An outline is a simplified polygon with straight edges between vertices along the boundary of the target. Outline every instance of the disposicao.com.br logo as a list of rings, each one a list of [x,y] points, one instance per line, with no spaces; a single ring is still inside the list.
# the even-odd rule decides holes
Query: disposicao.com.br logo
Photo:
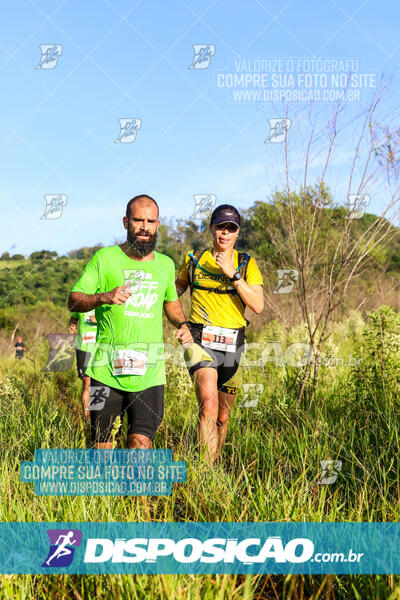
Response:
[[[84,563],[105,563],[109,561],[113,563],[156,563],[159,558],[171,557],[178,563],[233,563],[237,561],[247,565],[264,563],[270,559],[278,563],[291,563],[296,564],[308,562],[358,562],[364,554],[354,552],[350,549],[347,556],[343,553],[314,553],[314,544],[309,538],[294,538],[284,544],[280,536],[270,536],[263,542],[261,538],[248,538],[243,540],[222,538],[211,538],[203,541],[197,538],[185,538],[178,541],[168,538],[137,538],[125,539],[91,538],[87,540]]]
[[[39,568],[48,572],[91,573],[243,573],[251,572],[268,573],[283,573],[296,572],[313,573],[336,572],[340,573],[367,572],[371,569],[371,557],[376,555],[375,544],[367,546],[366,539],[359,540],[354,534],[344,539],[332,533],[336,524],[320,524],[325,531],[310,535],[304,531],[305,524],[281,524],[279,529],[296,529],[301,531],[291,533],[278,531],[269,524],[207,524],[145,523],[124,525],[112,523],[93,524],[79,524],[80,529],[67,528],[67,524],[61,529],[45,529],[51,545],[49,551],[44,546],[40,562],[34,561]],[[374,568],[381,570],[381,565],[376,563]],[[392,564],[386,555],[385,564]],[[263,528],[269,528],[271,532],[262,532]],[[355,552],[355,546],[365,552]],[[384,539],[378,535],[377,544]],[[33,563],[29,570],[36,572]],[[42,563],[46,551],[48,555]]]

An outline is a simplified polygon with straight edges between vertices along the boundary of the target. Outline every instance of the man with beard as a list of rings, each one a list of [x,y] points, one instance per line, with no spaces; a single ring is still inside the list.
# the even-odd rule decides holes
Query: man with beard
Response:
[[[165,373],[163,351],[162,313],[163,309],[169,321],[178,328],[175,336],[185,348],[194,343],[174,286],[175,270],[173,261],[168,257],[154,250],[160,223],[158,206],[154,199],[146,195],[139,195],[129,201],[123,221],[128,240],[120,245],[100,249],[90,260],[71,292],[68,303],[69,310],[76,312],[88,312],[94,308],[98,325],[96,342],[86,373],[91,378],[90,395],[97,402],[90,402],[92,438],[96,448],[112,448],[115,420],[127,413],[128,419],[128,448],[151,448],[154,437],[163,417]]]

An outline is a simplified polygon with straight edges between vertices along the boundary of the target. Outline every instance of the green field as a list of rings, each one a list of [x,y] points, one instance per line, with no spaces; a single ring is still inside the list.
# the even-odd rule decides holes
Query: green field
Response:
[[[197,405],[189,377],[185,369],[167,361],[166,415],[155,440],[155,447],[172,449],[174,459],[187,462],[187,483],[174,484],[172,497],[43,497],[34,495],[33,485],[20,482],[19,466],[20,460],[32,460],[36,448],[85,448],[89,442],[88,426],[81,414],[79,395],[80,384],[73,369],[65,373],[40,373],[46,359],[46,344],[41,340],[28,351],[26,359],[18,363],[9,352],[1,357],[0,403],[1,499],[1,521],[200,521],[400,521],[399,435],[400,421],[398,392],[400,383],[400,317],[393,310],[383,308],[367,318],[357,313],[334,325],[333,335],[325,345],[318,386],[314,396],[307,396],[299,406],[297,400],[298,382],[303,368],[278,366],[272,362],[245,368],[245,383],[264,383],[264,390],[256,406],[245,407],[240,393],[230,418],[227,441],[220,461],[211,469],[202,462],[196,444]],[[400,577],[388,576],[133,576],[1,576],[1,598],[200,598],[369,599],[400,598]],[[306,341],[301,324],[288,333],[274,321],[258,331],[249,332],[248,342],[280,340],[283,348],[294,342]],[[342,460],[342,468],[334,485],[321,485],[321,459]],[[169,329],[166,341],[172,341]],[[351,356],[354,366],[347,366]]]

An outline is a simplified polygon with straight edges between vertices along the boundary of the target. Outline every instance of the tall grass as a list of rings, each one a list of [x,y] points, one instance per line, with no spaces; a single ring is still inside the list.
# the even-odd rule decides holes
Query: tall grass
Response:
[[[196,440],[197,406],[189,376],[184,369],[168,362],[165,417],[155,440],[155,447],[172,449],[174,459],[187,462],[187,483],[174,485],[171,497],[57,497],[35,496],[33,485],[20,482],[19,461],[33,459],[36,448],[84,448],[89,442],[88,426],[82,417],[79,398],[80,384],[73,372],[49,374],[39,372],[45,361],[45,348],[38,344],[35,360],[16,361],[8,356],[1,358],[0,395],[0,486],[0,516],[2,521],[241,521],[400,521],[399,435],[400,421],[398,395],[400,376],[400,358],[395,357],[400,331],[399,316],[388,309],[381,309],[365,323],[359,313],[337,324],[324,353],[345,359],[321,368],[321,378],[315,397],[309,404],[298,407],[295,394],[296,368],[278,367],[272,363],[245,369],[245,382],[264,384],[264,390],[256,407],[244,408],[240,394],[230,417],[228,435],[221,459],[212,469],[200,461]],[[2,598],[205,598],[364,599],[400,598],[400,578],[392,576],[174,576],[2,576],[0,582]],[[250,341],[281,340],[283,345],[302,340],[302,328],[285,333],[276,322],[251,336]],[[341,460],[343,465],[334,485],[320,485],[321,469],[320,460]],[[345,366],[350,354],[361,361],[358,366]]]

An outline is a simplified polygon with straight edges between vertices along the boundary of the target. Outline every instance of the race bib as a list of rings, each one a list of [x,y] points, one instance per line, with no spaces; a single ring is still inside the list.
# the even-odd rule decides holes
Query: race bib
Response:
[[[90,331],[84,332],[81,334],[82,343],[85,344],[95,343],[96,341],[96,336],[97,332],[95,329],[94,331]]]
[[[147,365],[147,352],[134,350],[116,350],[114,356],[114,368],[113,375],[143,375],[146,373]]]
[[[202,335],[202,345],[209,348],[226,352],[235,352],[236,348],[238,330],[234,329],[212,326],[203,326]]]

